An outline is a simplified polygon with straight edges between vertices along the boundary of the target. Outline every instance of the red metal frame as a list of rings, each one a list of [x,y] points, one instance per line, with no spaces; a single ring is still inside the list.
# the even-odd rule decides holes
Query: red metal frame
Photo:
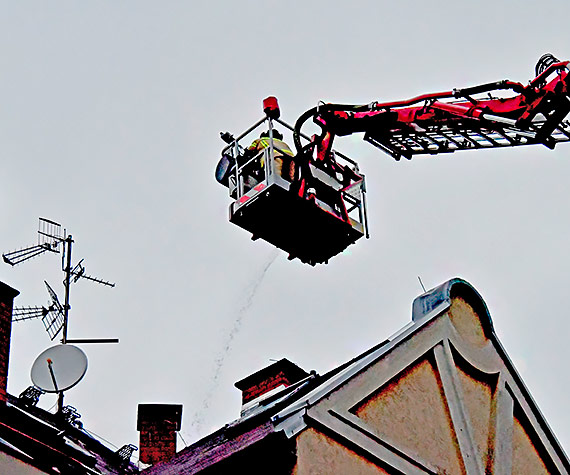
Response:
[[[322,129],[322,134],[314,137],[311,145],[316,148],[317,160],[326,161],[331,149],[334,137],[364,132],[366,140],[398,159],[403,156],[409,158],[417,154],[436,154],[471,148],[487,148],[536,144],[542,144],[551,149],[560,141],[570,141],[570,125],[564,119],[570,110],[569,87],[569,61],[558,61],[551,55],[544,55],[537,66],[537,75],[527,86],[506,80],[463,89],[421,95],[407,100],[363,105],[322,104],[308,111],[299,118],[295,127],[296,136],[295,143],[298,153],[306,151],[308,147],[301,147],[298,139],[303,123],[310,118]],[[513,95],[509,97],[492,97],[490,93],[500,90],[512,91]],[[479,100],[472,96],[487,93],[488,97]]]

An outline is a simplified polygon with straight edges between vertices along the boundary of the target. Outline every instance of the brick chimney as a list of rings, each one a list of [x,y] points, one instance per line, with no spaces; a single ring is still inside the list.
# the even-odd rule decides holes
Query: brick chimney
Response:
[[[5,403],[6,399],[7,383],[9,363],[9,359],[11,336],[13,301],[19,293],[18,291],[1,282],[0,283],[0,404]]]
[[[287,387],[309,376],[307,372],[287,359],[284,358],[235,383],[235,387],[242,391],[242,416],[248,408],[255,404],[254,401],[281,386]]]
[[[140,431],[139,443],[140,453],[140,461],[146,464],[155,464],[159,462],[169,460],[176,452],[176,432],[180,430],[181,424],[182,405],[166,404],[138,404],[137,430]]]

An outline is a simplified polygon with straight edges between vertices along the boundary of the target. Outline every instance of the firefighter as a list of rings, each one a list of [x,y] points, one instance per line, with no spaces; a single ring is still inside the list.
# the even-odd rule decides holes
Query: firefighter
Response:
[[[274,154],[275,170],[277,174],[287,181],[292,182],[295,180],[295,165],[293,160],[294,154],[289,147],[283,140],[283,135],[278,131],[273,128],[273,150]],[[250,146],[246,149],[246,153],[252,155],[262,150],[270,148],[270,136],[269,131],[261,133],[260,138],[254,140]],[[262,169],[264,165],[262,157],[261,164]]]

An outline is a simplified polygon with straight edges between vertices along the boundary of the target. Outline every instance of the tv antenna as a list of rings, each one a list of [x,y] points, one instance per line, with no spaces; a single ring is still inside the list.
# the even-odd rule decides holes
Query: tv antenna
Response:
[[[7,253],[2,255],[4,261],[13,266],[49,251],[56,253],[60,252],[59,247],[63,239],[61,233],[61,225],[50,220],[39,217],[38,244],[25,248]]]
[[[50,297],[51,302],[48,307],[16,307],[13,311],[13,321],[19,321],[42,318],[46,331],[53,341],[61,331],[62,333],[61,343],[118,343],[118,339],[114,338],[96,339],[68,339],[68,327],[70,304],[70,293],[71,285],[81,279],[85,279],[105,286],[114,287],[116,284],[86,274],[82,259],[72,268],[72,246],[74,242],[72,235],[68,235],[66,229],[62,231],[59,223],[40,217],[38,231],[38,244],[14,251],[2,254],[3,260],[13,266],[21,263],[47,252],[62,253],[62,270],[64,274],[64,283],[65,294],[64,303],[61,304],[56,293],[46,281],[44,281]]]
[[[47,308],[43,306],[27,307],[18,307],[14,308],[12,322],[41,318],[42,318],[46,331],[52,341],[53,341],[62,328],[65,318],[64,308],[59,301],[56,293],[46,281],[44,281],[45,284],[51,299],[51,303]]]

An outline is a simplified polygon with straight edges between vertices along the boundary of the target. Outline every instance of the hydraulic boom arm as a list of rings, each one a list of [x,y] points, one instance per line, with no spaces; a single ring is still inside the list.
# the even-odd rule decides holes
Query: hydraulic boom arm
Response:
[[[536,77],[526,85],[506,80],[467,88],[421,95],[408,100],[364,105],[322,104],[305,112],[295,123],[294,140],[298,154],[306,153],[315,146],[317,160],[325,161],[331,150],[334,137],[364,132],[364,139],[399,160],[402,156],[410,160],[413,155],[448,153],[458,150],[504,147],[535,144],[542,144],[551,149],[559,142],[570,141],[570,124],[564,120],[570,109],[569,61],[560,61],[549,53],[540,58],[536,66]],[[303,148],[300,138],[302,126],[310,118],[321,128],[321,133]],[[501,90],[511,91],[506,97],[494,97],[492,93]],[[483,98],[475,98],[484,93],[488,95]]]

